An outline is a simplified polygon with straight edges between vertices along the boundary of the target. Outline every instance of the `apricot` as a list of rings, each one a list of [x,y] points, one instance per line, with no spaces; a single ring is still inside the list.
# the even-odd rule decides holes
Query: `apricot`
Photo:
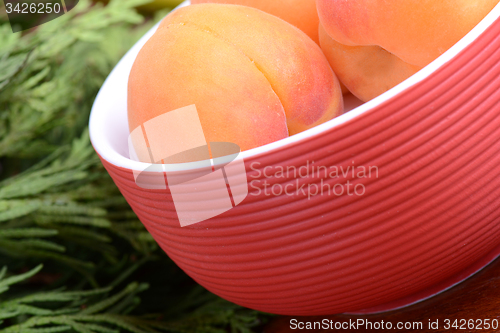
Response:
[[[410,65],[382,48],[378,46],[350,46],[339,43],[330,37],[324,30],[323,26],[320,23],[319,34],[322,49],[338,79],[358,98],[363,101],[368,101],[390,89],[414,74],[421,69],[419,66]]]
[[[304,32],[314,41],[319,45],[319,37],[318,33],[319,21],[315,0],[283,0],[279,1],[265,0],[191,0],[192,4],[210,3],[233,4],[247,6],[261,10],[284,20],[300,29]],[[340,83],[343,95],[349,92],[347,88],[341,83]]]
[[[313,127],[341,114],[344,107],[339,83],[321,50],[310,38],[297,28],[276,17],[253,8],[235,5],[211,4],[200,4],[180,8],[170,13],[161,23],[158,29],[140,51],[133,65],[128,81],[128,118],[130,131],[164,113],[195,104],[207,142],[233,142],[245,150],[267,144]]]
[[[315,0],[283,0],[279,1],[265,0],[191,0],[192,4],[210,3],[231,4],[247,6],[258,9],[280,18],[297,27],[305,33],[315,42],[319,45],[319,37],[318,33],[319,21]],[[343,95],[349,92],[347,88],[341,83],[340,84]]]
[[[191,0],[191,4],[210,3],[217,3],[242,5],[252,7],[263,11],[278,17],[297,27],[307,34],[312,40],[319,44],[318,32],[319,20],[315,0],[282,0],[278,1],[274,0]]]
[[[434,60],[462,38],[489,13],[499,0],[428,0],[424,1],[402,0],[317,0],[317,7],[323,31],[320,44],[329,61],[341,80],[352,93],[365,102],[399,83]],[[346,70],[338,70],[342,66],[346,66]],[[388,73],[387,77],[383,76],[384,71]],[[379,85],[374,89],[372,85]]]

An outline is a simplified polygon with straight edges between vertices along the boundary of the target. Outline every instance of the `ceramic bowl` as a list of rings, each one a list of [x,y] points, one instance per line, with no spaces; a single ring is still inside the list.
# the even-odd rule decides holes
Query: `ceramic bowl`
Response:
[[[326,123],[286,139],[238,154],[237,160],[243,162],[247,172],[248,194],[236,207],[205,221],[181,227],[170,189],[145,189],[135,183],[134,173],[145,169],[145,164],[129,159],[127,111],[127,78],[136,55],[157,27],[150,30],[124,57],[109,76],[95,100],[90,120],[91,141],[105,167],[132,208],[161,247],[187,274],[210,291],[230,301],[257,310],[286,315],[318,315],[348,312],[362,313],[382,311],[407,305],[431,296],[463,280],[496,258],[500,250],[500,4],[463,39],[421,71],[387,92],[364,104],[352,100],[348,101],[350,111]],[[168,166],[170,172],[194,176],[199,170],[191,164]],[[162,168],[148,173],[151,177],[163,177]],[[323,193],[315,194],[316,189],[323,189]]]

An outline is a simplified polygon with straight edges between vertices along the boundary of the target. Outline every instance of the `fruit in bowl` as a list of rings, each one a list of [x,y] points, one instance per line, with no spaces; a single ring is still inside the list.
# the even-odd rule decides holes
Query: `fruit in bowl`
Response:
[[[499,1],[497,0],[428,0],[424,1],[402,0],[317,0],[317,6],[320,19],[320,43],[334,71],[349,90],[361,100],[368,101],[388,90],[409,77],[438,57],[461,39],[487,15]]]
[[[184,7],[174,11],[163,20],[155,33],[139,52],[130,73],[128,87],[128,116],[130,132],[150,120],[164,113],[195,104],[207,141],[212,142],[231,142],[246,150],[257,147],[288,137],[325,122],[341,114],[343,110],[343,102],[339,83],[320,48],[301,30],[274,16],[253,8],[235,5],[211,4],[201,4]]]
[[[256,8],[263,11],[278,17],[297,27],[307,34],[312,40],[319,44],[318,28],[319,24],[319,19],[316,6],[316,0],[282,0],[278,1],[274,0],[191,0],[191,4],[210,3],[233,4],[246,6]]]
[[[140,219],[166,253],[188,274],[207,289],[228,300],[253,309],[287,315],[320,315],[345,312],[377,312],[401,307],[431,296],[463,280],[483,267],[500,254],[500,148],[498,139],[500,131],[500,7],[499,5],[464,38],[428,66],[384,94],[330,121],[277,142],[241,153],[250,181],[248,196],[236,207],[211,219],[181,228],[170,190],[147,190],[136,185],[133,174],[145,165],[130,159],[127,150],[127,79],[135,58],[154,30],[150,31],[123,59],[105,82],[94,104],[90,121],[91,140],[105,167]],[[323,186],[340,187],[346,179],[303,177],[289,172],[282,176],[273,171],[281,167],[304,171],[302,175],[316,175],[318,168],[345,167],[354,164],[378,167],[377,177],[352,179],[351,173],[346,173],[350,180],[367,188],[363,195],[313,195],[313,190]],[[284,188],[286,192],[270,195],[264,193],[266,183],[268,188]],[[179,172],[188,175],[199,172],[195,167],[178,167]],[[163,177],[162,170],[150,173]]]
[[[318,29],[319,23],[319,19],[316,6],[316,0],[283,0],[279,1],[261,0],[191,0],[191,4],[211,3],[230,4],[243,5],[258,9],[278,17],[293,25],[301,30],[309,36],[314,41],[319,45],[319,33]],[[341,83],[340,83],[343,94],[348,94],[349,92],[347,88]]]

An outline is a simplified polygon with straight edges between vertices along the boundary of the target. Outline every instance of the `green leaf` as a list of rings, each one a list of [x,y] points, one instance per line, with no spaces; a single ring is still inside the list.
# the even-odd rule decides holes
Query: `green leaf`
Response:
[[[37,201],[15,202],[4,201],[0,201],[0,205],[4,204],[8,207],[12,207],[4,209],[5,206],[0,207],[0,222],[5,221],[12,220],[12,219],[27,215],[37,210],[41,206],[41,202]]]
[[[81,205],[77,205],[74,204],[70,205],[64,205],[66,206],[58,205],[45,205],[39,208],[39,212],[41,213],[55,215],[84,215],[96,217],[101,217],[107,214],[107,210],[97,207],[92,207]]]
[[[0,280],[0,289],[3,288],[7,287],[11,285],[27,279],[33,276],[40,271],[43,267],[41,264],[39,265],[33,269],[25,273],[9,277],[10,278],[5,278]]]
[[[65,332],[70,330],[71,328],[71,326],[65,325],[61,325],[59,326],[54,326],[46,328],[32,328],[26,329],[22,332],[25,333],[52,333]]]
[[[60,245],[53,242],[48,241],[40,239],[21,239],[23,240],[18,240],[17,243],[21,246],[32,248],[42,249],[59,252],[65,252],[66,248],[65,247]]]
[[[59,174],[48,177],[38,178],[40,179],[31,179],[5,186],[4,188],[0,189],[0,199],[4,199],[20,197],[32,195],[40,193],[50,188],[73,181],[85,179],[87,173],[79,171],[69,171],[65,172],[60,172]]]
[[[16,228],[14,229],[0,229],[0,238],[17,238],[40,237],[48,237],[53,236],[58,234],[57,230],[44,229],[38,228]]]
[[[26,53],[10,57],[6,57],[6,54],[0,61],[0,91],[9,83],[13,76],[19,72],[26,63],[30,53]]]
[[[101,311],[111,306],[117,302],[126,295],[138,289],[141,286],[137,283],[134,283],[130,284],[123,290],[117,294],[109,298],[91,306],[81,311],[81,314],[85,314],[87,315],[96,313]]]
[[[46,215],[36,215],[35,219],[39,224],[56,223],[61,223],[76,224],[92,226],[104,228],[108,228],[112,226],[109,220],[102,218],[93,217],[71,216]]]

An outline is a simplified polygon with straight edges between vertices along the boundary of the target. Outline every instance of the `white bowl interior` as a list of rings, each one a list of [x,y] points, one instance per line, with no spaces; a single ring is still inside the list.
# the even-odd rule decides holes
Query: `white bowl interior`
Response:
[[[127,53],[120,61],[110,74],[99,91],[91,111],[89,126],[91,142],[99,155],[113,165],[133,170],[143,171],[148,164],[129,159],[128,144],[129,130],[127,116],[127,93],[128,77],[136,57],[142,47],[155,32],[159,24],[157,24],[146,33]],[[246,158],[264,153],[322,133],[348,121],[370,110],[422,80],[449,61],[472,42],[492,24],[500,15],[500,4],[498,4],[480,23],[455,45],[423,69],[403,82],[372,100],[364,104],[353,97],[346,99],[345,103],[347,112],[342,115],[327,122],[298,134],[266,145],[242,152],[237,159]],[[192,169],[197,167],[196,162],[164,166],[167,170],[171,171]],[[178,8],[189,5],[190,1],[184,1]]]

